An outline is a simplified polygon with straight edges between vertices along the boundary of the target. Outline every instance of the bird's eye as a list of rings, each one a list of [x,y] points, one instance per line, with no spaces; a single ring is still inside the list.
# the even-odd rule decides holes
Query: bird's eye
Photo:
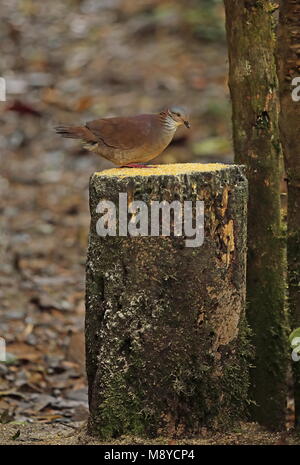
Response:
[[[176,114],[179,118],[181,116],[180,113],[176,113]]]

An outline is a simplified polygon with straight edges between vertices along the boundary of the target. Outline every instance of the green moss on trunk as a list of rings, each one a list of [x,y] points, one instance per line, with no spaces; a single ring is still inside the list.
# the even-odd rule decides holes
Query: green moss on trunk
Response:
[[[299,73],[300,33],[299,29],[300,11],[299,1],[286,0],[280,2],[280,8],[277,49],[277,63],[279,83],[281,111],[280,116],[280,127],[288,187],[288,217],[287,240],[289,308],[292,330],[300,326],[300,145],[299,137],[300,115],[300,102],[293,101],[292,93],[296,86],[292,82],[293,78],[298,77]],[[300,429],[300,363],[293,363],[295,404],[296,410],[296,425]]]
[[[131,175],[121,170],[109,171],[92,176],[90,187],[91,229],[87,264],[86,327],[87,368],[89,388],[90,413],[89,432],[106,438],[126,434],[153,436],[164,434],[176,436],[198,434],[202,426],[221,429],[244,417],[247,404],[249,349],[244,311],[245,299],[245,272],[247,184],[240,167],[224,165],[210,171],[200,165],[172,165],[172,174],[163,174],[168,168],[157,168],[157,175],[149,174],[148,170],[134,170]],[[99,200],[107,199],[118,205],[118,194],[126,192],[131,200],[143,200],[150,207],[152,200],[205,200],[205,240],[202,247],[186,248],[183,237],[99,237],[96,233],[96,223],[100,215],[95,212]]]
[[[251,373],[251,395],[256,403],[252,410],[253,418],[268,427],[278,429],[285,428],[287,388],[286,378],[288,359],[288,350],[286,332],[286,316],[284,310],[285,286],[284,261],[284,242],[281,237],[280,204],[281,157],[278,130],[278,100],[276,91],[277,83],[274,55],[274,35],[272,17],[273,4],[265,0],[224,0],[226,11],[226,23],[230,64],[229,83],[232,100],[233,116],[233,136],[236,162],[246,164],[249,184],[248,229],[247,296],[247,317],[253,332],[253,343],[256,349],[255,366]]]

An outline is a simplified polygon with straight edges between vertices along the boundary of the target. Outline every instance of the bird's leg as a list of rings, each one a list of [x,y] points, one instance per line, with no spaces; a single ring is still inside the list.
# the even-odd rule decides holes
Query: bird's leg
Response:
[[[141,163],[139,164],[130,163],[126,165],[122,165],[121,168],[155,168],[155,166],[153,165],[149,165]]]

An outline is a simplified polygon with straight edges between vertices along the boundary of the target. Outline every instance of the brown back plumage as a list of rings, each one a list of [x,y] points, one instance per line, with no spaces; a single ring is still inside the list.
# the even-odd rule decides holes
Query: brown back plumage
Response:
[[[134,162],[145,162],[155,157],[162,152],[171,141],[175,133],[177,127],[181,124],[188,124],[179,113],[178,109],[173,111],[169,110],[156,114],[146,114],[128,117],[119,117],[99,119],[88,122],[83,126],[71,126],[63,125],[55,128],[57,133],[67,138],[82,139],[85,143],[84,147],[100,155],[118,165],[123,165]]]
[[[87,122],[85,126],[59,126],[55,128],[56,132],[64,137],[68,138],[81,139],[87,142],[91,143],[100,141],[109,147],[125,150],[129,150],[142,145],[149,143],[151,138],[155,136],[156,131],[161,127],[161,121],[159,115],[141,115],[130,117],[120,117],[92,120],[94,121]]]

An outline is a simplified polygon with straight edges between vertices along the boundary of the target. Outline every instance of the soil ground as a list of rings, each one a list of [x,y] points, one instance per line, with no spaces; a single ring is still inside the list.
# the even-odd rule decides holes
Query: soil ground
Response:
[[[300,435],[292,432],[271,433],[266,431],[254,423],[243,423],[240,427],[233,431],[226,433],[211,433],[205,430],[200,438],[184,439],[179,440],[161,437],[150,440],[134,437],[122,437],[117,440],[102,442],[86,434],[86,425],[84,421],[66,425],[33,423],[31,424],[13,424],[1,425],[0,430],[0,444],[5,445],[11,444],[16,445],[20,444],[39,445],[101,445],[105,444],[122,445],[182,445],[186,444],[197,445],[299,445],[300,441]]]

